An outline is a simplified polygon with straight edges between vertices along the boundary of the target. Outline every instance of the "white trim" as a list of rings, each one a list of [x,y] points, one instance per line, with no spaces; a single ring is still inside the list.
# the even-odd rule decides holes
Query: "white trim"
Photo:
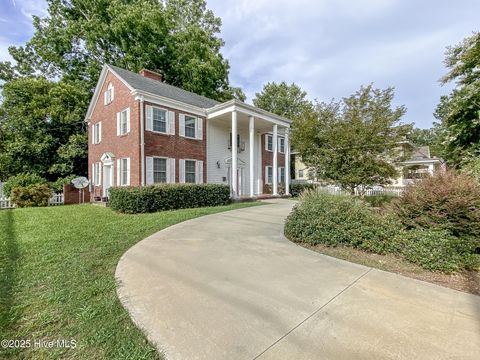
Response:
[[[269,152],[273,152],[273,147],[274,149],[273,142],[273,134],[267,133],[266,133],[264,137],[265,139],[265,150]],[[268,146],[268,140],[269,136],[272,140],[272,149],[269,149]]]
[[[169,131],[169,110],[158,106],[152,105],[146,105],[147,120],[146,121],[147,126],[146,127],[146,131],[147,131],[159,134],[167,135],[171,135]],[[154,130],[153,125],[153,109],[161,110],[161,111],[165,112],[165,129],[164,133],[163,131]]]
[[[203,140],[203,118],[199,117],[197,117],[196,120],[196,139],[199,140]]]
[[[189,114],[181,114],[180,117],[179,131],[179,135],[188,139],[195,140],[202,140],[198,138],[198,124],[199,118],[191,115]],[[192,118],[194,121],[194,129],[195,133],[193,137],[185,135],[185,121],[186,117]]]
[[[179,159],[179,183],[185,183],[185,159]]]
[[[264,178],[265,184],[270,185],[273,183],[273,167],[270,165],[266,165],[265,168],[265,180]],[[269,168],[272,169],[272,181],[269,181],[268,170]]]
[[[142,97],[139,101],[140,101],[140,142],[141,170],[141,185],[144,186],[145,184],[145,139],[144,135],[145,127],[144,101]]]
[[[146,101],[162,106],[173,108],[177,110],[193,114],[199,116],[205,116],[206,114],[205,109],[203,108],[187,104],[183,102],[167,98],[144,91],[136,89],[131,90],[131,96],[138,97],[143,96]]]
[[[278,136],[278,152],[282,154],[285,154],[285,138],[282,136]],[[284,150],[282,152],[281,147],[281,143],[283,139],[284,146]]]
[[[179,136],[184,137],[185,137],[185,114],[181,113],[179,116]]]
[[[153,184],[154,183],[153,178],[153,157],[147,156],[146,159],[146,184],[149,185]]]
[[[167,125],[168,133],[171,135],[175,135],[175,112],[169,110],[167,113]]]
[[[203,182],[203,170],[204,162],[200,160],[196,160],[195,163],[195,172],[196,170],[195,176],[196,180],[196,184],[202,184]]]
[[[168,158],[167,162],[167,166],[169,171],[169,176],[167,180],[168,183],[176,183],[176,159],[174,158]]]

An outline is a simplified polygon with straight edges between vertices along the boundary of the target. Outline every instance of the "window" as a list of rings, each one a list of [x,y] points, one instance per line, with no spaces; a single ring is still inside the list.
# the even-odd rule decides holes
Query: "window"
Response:
[[[285,167],[280,167],[278,168],[279,172],[279,177],[278,182],[281,183],[285,183]]]
[[[267,134],[266,137],[266,150],[269,151],[273,151],[273,135],[271,135]]]
[[[128,108],[118,113],[117,114],[117,136],[121,136],[127,134],[130,130],[130,108]]]
[[[161,132],[166,133],[167,131],[167,112],[164,110],[157,108],[153,107],[152,110],[152,119],[153,131]]]
[[[185,137],[196,138],[196,119],[197,118],[186,115],[185,116]]]
[[[272,184],[273,180],[273,167],[271,166],[266,166],[266,183],[268,184]]]
[[[304,176],[304,170],[302,169],[298,171],[298,176],[301,178],[305,177]]]
[[[112,83],[109,83],[109,84],[106,91],[105,90],[104,99],[104,104],[107,105],[113,101],[114,95],[114,89]]]
[[[185,183],[196,183],[196,161],[194,160],[185,160]]]
[[[285,138],[281,137],[279,139],[279,152],[281,153],[285,153]]]
[[[99,122],[93,125],[93,130],[92,143],[95,144],[99,144],[101,141],[101,122]]]
[[[167,181],[167,159],[161,158],[154,158],[153,161],[153,182],[156,183],[166,183]]]
[[[118,160],[118,167],[119,165],[118,174],[119,178],[118,185],[122,186],[126,185],[130,185],[130,159],[128,158],[123,158]]]

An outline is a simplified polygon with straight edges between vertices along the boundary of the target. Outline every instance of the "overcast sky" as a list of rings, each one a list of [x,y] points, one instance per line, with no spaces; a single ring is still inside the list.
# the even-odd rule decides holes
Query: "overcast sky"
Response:
[[[232,85],[242,87],[250,101],[265,83],[273,81],[295,82],[308,92],[310,98],[328,101],[332,98],[339,98],[351,94],[363,84],[373,83],[377,87],[395,86],[396,90],[396,104],[405,104],[408,110],[404,122],[414,122],[420,127],[430,127],[434,119],[432,113],[441,95],[449,92],[451,86],[441,87],[438,80],[446,71],[443,65],[445,46],[457,43],[474,31],[480,31],[480,0],[474,0],[290,0],[207,0],[208,5],[223,21],[221,37],[226,41],[223,53],[231,65],[230,80]],[[7,47],[12,44],[20,45],[32,36],[31,14],[44,15],[45,3],[41,0],[0,0],[0,60],[8,59]]]

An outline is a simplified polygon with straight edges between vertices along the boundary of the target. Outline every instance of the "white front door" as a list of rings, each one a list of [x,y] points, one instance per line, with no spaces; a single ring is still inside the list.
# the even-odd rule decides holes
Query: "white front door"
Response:
[[[104,165],[103,168],[103,197],[108,197],[109,195],[109,189],[112,185],[112,165]]]

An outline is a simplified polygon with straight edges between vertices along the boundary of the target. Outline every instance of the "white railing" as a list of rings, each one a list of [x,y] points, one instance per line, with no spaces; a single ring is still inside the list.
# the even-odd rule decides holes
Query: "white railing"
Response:
[[[386,187],[374,186],[376,187],[366,189],[363,194],[367,196],[388,194],[396,196],[400,196],[404,191],[404,187]],[[332,185],[319,185],[317,188],[318,191],[326,192],[332,194],[349,194],[349,192],[342,189],[341,187]],[[361,195],[359,189],[355,189],[355,195]]]
[[[56,193],[58,194],[53,194],[49,200],[48,204],[51,206],[64,204],[64,194],[62,193]],[[8,198],[0,197],[0,209],[5,209],[14,208],[15,204]]]

